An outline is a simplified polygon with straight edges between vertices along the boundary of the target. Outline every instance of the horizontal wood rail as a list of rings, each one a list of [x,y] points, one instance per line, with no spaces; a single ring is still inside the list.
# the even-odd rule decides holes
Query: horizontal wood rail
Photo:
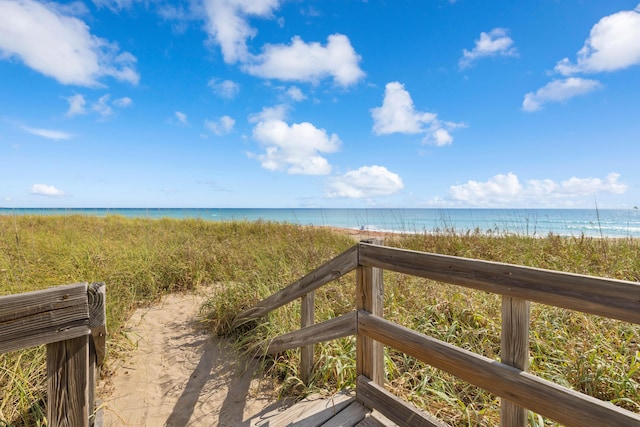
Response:
[[[105,283],[77,283],[42,290],[0,297],[0,354],[46,344],[47,358],[47,418],[48,426],[88,426],[94,424],[95,388],[99,368],[104,361],[106,344],[106,322]]]
[[[640,415],[543,379],[527,372],[529,353],[529,313],[530,301],[640,324],[640,283],[573,274],[521,266],[385,247],[375,242],[362,242],[236,317],[233,324],[239,326],[297,298],[307,299],[301,305],[303,310],[312,310],[313,291],[352,270],[357,269],[355,311],[314,325],[313,314],[302,314],[302,329],[274,338],[262,354],[271,354],[298,347],[307,352],[301,363],[301,377],[308,378],[313,344],[355,334],[357,343],[356,364],[357,373],[356,396],[364,405],[377,410],[399,425],[443,427],[446,423],[390,394],[384,387],[384,369],[383,344],[396,349],[501,397],[501,426],[506,427],[526,427],[529,409],[567,426],[603,425],[612,426],[640,426]],[[501,363],[398,325],[383,318],[383,288],[382,273],[384,269],[502,295]]]

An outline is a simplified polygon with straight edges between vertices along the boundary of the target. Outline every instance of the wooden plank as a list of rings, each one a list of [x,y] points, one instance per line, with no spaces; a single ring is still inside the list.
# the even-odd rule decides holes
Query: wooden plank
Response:
[[[355,397],[345,393],[339,393],[329,398],[320,398],[305,400],[299,402],[286,410],[271,418],[259,421],[254,425],[257,427],[281,427],[294,425],[297,427],[318,427],[337,414],[354,401]]]
[[[47,415],[48,425],[52,427],[88,427],[89,411],[88,375],[89,365],[89,335],[84,336],[54,343],[47,345],[47,390],[48,394]]]
[[[106,287],[104,283],[98,282],[90,284],[87,289],[89,314],[89,327],[91,330],[91,334],[94,345],[97,367],[103,364],[106,354],[106,337],[107,333],[106,322]]]
[[[365,266],[359,266],[357,270],[356,279],[356,310],[364,310],[377,316],[383,317],[384,301],[383,270],[376,268]],[[384,371],[384,347],[378,342],[367,337],[358,334],[356,345],[356,369],[357,375],[363,375],[371,379],[378,384],[383,385],[385,376]],[[374,244],[382,243],[378,240],[373,240]]]
[[[263,316],[272,310],[290,302],[354,270],[357,266],[358,261],[357,256],[359,246],[355,245],[344,252],[278,292],[266,298],[253,307],[237,315],[231,326],[235,328],[249,321]]]
[[[356,312],[353,311],[317,324],[286,334],[278,336],[271,341],[266,351],[266,354],[275,354],[287,350],[343,337],[355,334],[357,325]]]
[[[314,359],[314,345],[312,344],[300,347],[300,378],[305,385],[308,385],[312,374]],[[312,326],[315,322],[314,318],[315,310],[315,294],[313,291],[301,297],[301,329]]]
[[[359,402],[354,400],[354,401],[327,421],[322,424],[321,427],[353,427],[365,418],[365,416],[371,411]]]
[[[358,376],[356,389],[357,399],[370,408],[374,408],[392,421],[397,423],[401,426],[432,427],[448,427],[447,424],[428,414],[418,409],[406,402],[390,393],[383,387],[375,383],[364,376]]]
[[[481,388],[568,426],[600,425],[625,427],[640,425],[640,415],[631,412],[594,398],[545,380],[518,369],[416,332],[360,310],[358,314],[358,331],[385,344],[452,374]]]
[[[640,283],[595,277],[534,268],[500,263],[419,252],[359,243],[359,264],[372,266],[394,271],[522,299],[640,324]]]
[[[0,297],[0,353],[46,344],[81,336],[89,333],[89,321],[87,289],[87,283],[78,283],[54,287],[48,289]]]
[[[530,302],[521,299],[506,296],[502,298],[502,305],[501,354],[501,362],[524,371],[528,371],[529,353],[529,334]],[[501,399],[500,423],[502,427],[525,427],[529,424],[527,418],[528,412],[526,409],[511,402],[505,399]]]

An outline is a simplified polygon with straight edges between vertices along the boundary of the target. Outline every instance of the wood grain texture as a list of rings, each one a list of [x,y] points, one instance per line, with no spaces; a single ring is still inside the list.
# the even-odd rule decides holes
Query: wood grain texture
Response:
[[[266,354],[275,354],[287,350],[339,338],[355,334],[357,325],[356,312],[354,311],[332,319],[286,334],[278,336],[271,341],[266,351]]]
[[[89,284],[87,291],[88,295],[89,317],[89,327],[91,330],[91,335],[93,342],[93,348],[95,352],[97,366],[102,366],[106,355],[106,338],[107,334],[106,315],[106,287],[104,283],[98,282]]]
[[[310,344],[300,347],[300,378],[305,385],[308,385],[311,377],[314,361],[314,344]],[[315,311],[315,294],[313,291],[301,297],[301,329],[314,325]]]
[[[392,323],[361,310],[358,314],[358,332],[381,342],[488,391],[565,425],[578,427],[596,425],[616,427],[640,426],[640,415],[537,377],[521,370],[495,361]]]
[[[48,394],[47,415],[48,425],[52,427],[89,427],[89,392],[88,388],[89,378],[89,335],[83,336],[47,345],[47,390]]]
[[[362,405],[360,402],[354,400],[345,408],[321,425],[321,427],[353,427],[363,420],[370,410]]]
[[[382,317],[384,309],[384,300],[383,271],[378,268],[363,266],[357,267],[356,282],[356,310],[363,310],[378,316]],[[384,348],[380,343],[365,336],[358,334],[356,344],[356,371],[358,376],[363,375],[378,384],[383,385],[385,376],[384,371]]]
[[[501,338],[501,362],[524,371],[528,371],[529,353],[529,334],[530,302],[521,299],[506,296],[502,298],[502,310],[501,315],[502,319]],[[528,411],[524,408],[513,403],[505,399],[501,399],[500,414],[501,427],[525,427],[528,425],[527,416]]]
[[[357,267],[358,257],[358,246],[355,245],[344,252],[278,292],[266,298],[253,307],[237,315],[231,327],[235,328],[249,321],[263,316],[272,310],[290,302],[352,271]]]
[[[0,353],[46,344],[81,336],[89,333],[89,318],[87,288],[87,283],[75,283],[77,284],[58,286],[43,290],[0,297]]]
[[[362,402],[369,408],[374,408],[386,417],[401,426],[432,427],[448,427],[447,424],[428,414],[414,407],[390,393],[383,387],[375,383],[364,376],[359,376],[357,380],[356,392],[358,400]]]
[[[640,324],[640,283],[573,274],[514,265],[412,251],[360,243],[359,248],[359,264],[376,267],[503,295],[603,316],[624,321]]]
[[[330,419],[352,403],[356,399],[346,393],[339,393],[329,398],[316,398],[306,399],[294,405],[277,415],[266,420],[261,420],[254,424],[257,427],[283,427],[287,426],[306,427],[318,427]]]

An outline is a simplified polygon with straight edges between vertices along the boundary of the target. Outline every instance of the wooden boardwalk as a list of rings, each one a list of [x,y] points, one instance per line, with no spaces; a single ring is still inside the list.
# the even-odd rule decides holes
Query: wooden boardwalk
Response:
[[[371,411],[356,400],[354,393],[342,392],[327,398],[317,397],[310,397],[284,410],[276,410],[268,413],[257,419],[251,420],[251,427],[282,427],[286,426],[297,427],[385,427],[398,426],[376,411]]]

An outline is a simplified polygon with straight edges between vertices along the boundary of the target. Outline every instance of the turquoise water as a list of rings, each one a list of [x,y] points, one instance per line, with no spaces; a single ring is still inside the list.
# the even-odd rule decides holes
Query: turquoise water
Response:
[[[295,208],[267,209],[215,209],[159,208],[155,209],[73,208],[0,208],[0,215],[21,215],[25,214],[46,215],[74,214],[98,216],[114,215],[148,218],[197,218],[213,221],[255,221],[259,220],[290,223],[304,225],[331,226],[363,230],[426,233],[453,231],[460,233],[477,230],[484,233],[488,231],[533,236],[545,236],[550,233],[566,236],[617,237],[629,237],[640,238],[640,209],[621,210],[571,209],[299,209]]]

